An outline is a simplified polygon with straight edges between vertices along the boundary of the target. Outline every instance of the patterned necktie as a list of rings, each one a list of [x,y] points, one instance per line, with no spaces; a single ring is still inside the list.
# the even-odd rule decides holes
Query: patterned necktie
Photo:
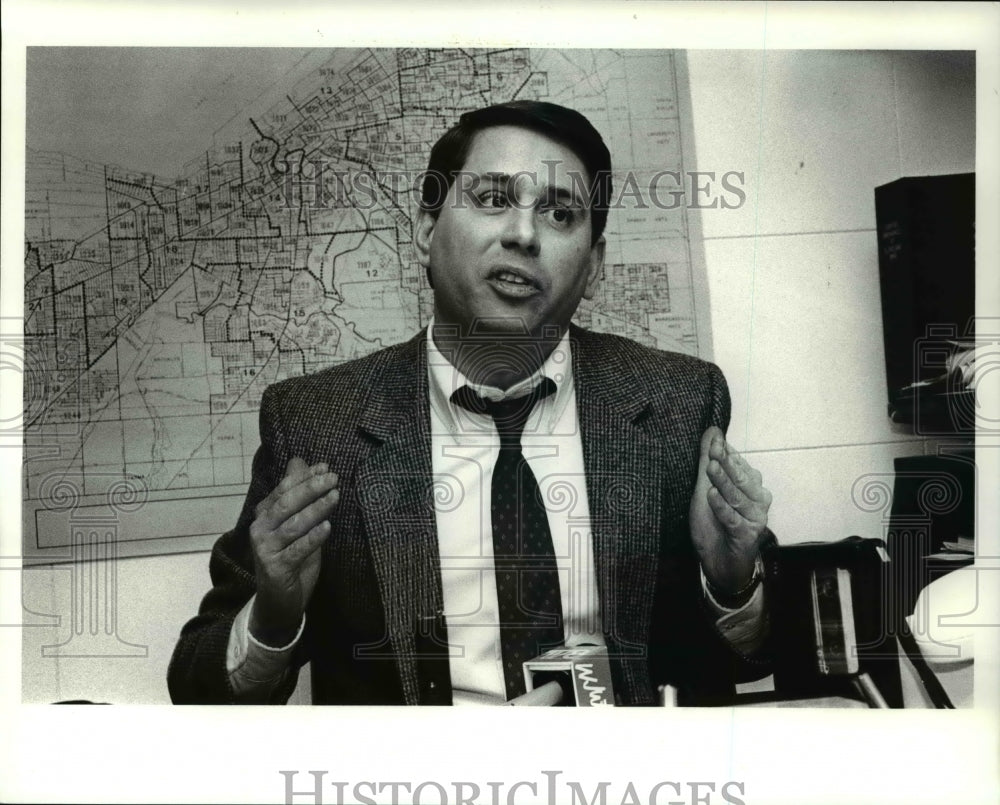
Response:
[[[536,402],[555,391],[554,381],[546,379],[527,396],[496,402],[486,400],[466,385],[452,394],[452,401],[471,411],[491,415],[500,437],[500,451],[494,468],[491,492],[491,512],[495,571],[498,597],[501,646],[507,699],[513,698],[526,692],[522,664],[564,641],[558,570],[545,509],[535,477],[521,451],[521,436],[528,417]]]

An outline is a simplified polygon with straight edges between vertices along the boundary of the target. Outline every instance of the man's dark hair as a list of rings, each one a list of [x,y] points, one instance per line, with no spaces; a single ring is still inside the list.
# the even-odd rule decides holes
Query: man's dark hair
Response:
[[[612,189],[610,154],[601,136],[586,117],[577,111],[552,103],[528,100],[519,100],[495,105],[464,113],[456,124],[441,136],[431,149],[428,167],[422,184],[421,207],[436,217],[444,203],[449,189],[464,166],[476,134],[486,129],[499,126],[515,126],[537,132],[569,148],[583,162],[590,184],[591,243],[595,244],[604,231]]]

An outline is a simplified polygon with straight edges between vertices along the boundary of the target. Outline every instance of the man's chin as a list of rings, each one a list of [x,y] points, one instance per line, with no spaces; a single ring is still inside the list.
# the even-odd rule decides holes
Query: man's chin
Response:
[[[562,328],[556,324],[543,324],[529,317],[509,314],[479,317],[466,326],[464,334],[468,340],[475,341],[477,337],[488,339],[500,337],[516,343],[521,340],[558,340],[562,334]]]
[[[474,382],[504,387],[534,373],[544,361],[561,337],[563,329],[556,325],[538,325],[520,316],[482,316],[460,327],[435,321],[434,338],[440,349],[449,345],[453,351],[451,360]]]
[[[525,338],[531,335],[530,323],[523,317],[515,315],[502,315],[500,316],[486,316],[478,318],[468,324],[466,328],[466,335],[473,340],[478,336],[482,337],[499,336],[516,338],[520,337]]]

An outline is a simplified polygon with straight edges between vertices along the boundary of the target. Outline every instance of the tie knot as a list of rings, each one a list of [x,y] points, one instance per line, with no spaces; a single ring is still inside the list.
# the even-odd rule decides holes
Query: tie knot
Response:
[[[490,401],[468,386],[463,386],[455,391],[451,398],[454,403],[475,413],[487,414],[493,418],[501,441],[501,448],[519,447],[521,435],[526,422],[536,403],[555,392],[556,388],[555,384],[549,377],[544,377],[540,384],[525,395],[500,401]]]

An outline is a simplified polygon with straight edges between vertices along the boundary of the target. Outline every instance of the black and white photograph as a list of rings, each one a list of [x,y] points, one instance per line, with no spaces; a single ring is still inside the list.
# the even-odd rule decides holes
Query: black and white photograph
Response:
[[[612,7],[405,8],[379,3],[345,16],[315,5],[178,7],[172,20],[139,4],[68,4],[65,20],[16,3],[4,10],[2,389],[2,590],[5,801],[192,801],[386,803],[574,803],[993,802],[998,793],[998,470],[1000,328],[997,231],[1000,38],[995,4],[627,3]],[[101,26],[123,9],[121,30]]]

